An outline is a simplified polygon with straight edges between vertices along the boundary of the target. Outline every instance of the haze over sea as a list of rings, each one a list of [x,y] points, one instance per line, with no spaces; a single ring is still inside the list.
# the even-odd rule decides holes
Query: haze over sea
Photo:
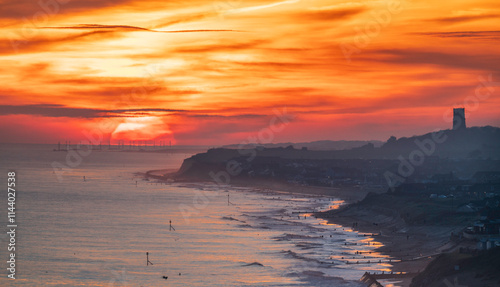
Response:
[[[342,257],[361,257],[354,252],[372,250],[366,243],[373,239],[336,225],[327,225],[325,221],[311,216],[298,218],[294,211],[320,210],[339,203],[334,199],[233,187],[221,187],[214,184],[168,184],[145,180],[135,173],[156,169],[175,169],[191,154],[105,151],[94,151],[84,158],[80,164],[62,175],[63,180],[59,181],[52,166],[53,162],[66,163],[66,152],[53,152],[50,145],[23,145],[1,144],[0,148],[1,186],[7,186],[7,171],[16,171],[16,214],[18,222],[16,248],[16,281],[7,279],[8,239],[6,235],[7,217],[7,195],[5,191],[1,198],[3,231],[0,237],[0,252],[3,274],[0,278],[0,286],[275,286],[360,286],[358,280],[366,270],[389,270],[388,264],[346,264]],[[368,257],[377,262],[382,255],[374,253]],[[146,266],[146,251],[153,265]],[[170,231],[169,220],[175,229]]]

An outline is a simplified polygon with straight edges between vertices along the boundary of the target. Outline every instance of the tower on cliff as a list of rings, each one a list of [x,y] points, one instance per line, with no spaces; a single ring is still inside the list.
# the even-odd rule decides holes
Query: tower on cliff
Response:
[[[465,113],[465,109],[463,108],[454,108],[453,111],[453,130],[457,130],[464,129],[466,128]]]

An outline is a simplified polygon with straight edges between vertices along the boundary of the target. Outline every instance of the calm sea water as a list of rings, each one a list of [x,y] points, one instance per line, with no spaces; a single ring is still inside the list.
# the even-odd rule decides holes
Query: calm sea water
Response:
[[[329,199],[231,187],[220,187],[214,184],[164,184],[145,180],[135,173],[155,169],[174,169],[179,167],[183,159],[192,155],[181,153],[154,153],[94,151],[72,169],[54,169],[51,165],[55,162],[66,164],[66,152],[53,152],[52,146],[34,145],[0,145],[0,183],[4,190],[0,198],[3,232],[0,236],[0,255],[2,259],[0,286],[360,286],[359,279],[365,271],[389,270],[388,264],[345,264],[345,259],[358,260],[364,257],[354,252],[373,250],[373,246],[365,244],[373,239],[336,225],[329,225],[323,220],[298,215],[291,212],[326,208],[339,203],[334,199]],[[16,171],[17,188],[16,215],[18,227],[16,231],[16,280],[7,279],[7,202],[7,171]],[[384,256],[374,253],[368,259],[376,261]],[[152,264],[147,266],[146,251]]]

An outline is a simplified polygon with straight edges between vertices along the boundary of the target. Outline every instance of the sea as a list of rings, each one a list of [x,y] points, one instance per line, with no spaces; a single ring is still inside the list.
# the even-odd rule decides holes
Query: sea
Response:
[[[0,213],[3,231],[0,235],[0,286],[362,286],[359,280],[366,271],[373,272],[390,271],[391,265],[384,261],[388,257],[375,251],[380,244],[371,237],[312,216],[309,212],[338,207],[344,203],[339,199],[254,188],[218,185],[214,183],[183,183],[161,182],[143,177],[147,170],[178,169],[184,160],[192,155],[187,149],[173,148],[166,152],[107,150],[55,151],[53,145],[0,144],[0,183],[3,191],[0,196]],[[8,217],[8,172],[15,172],[15,215]],[[15,255],[15,270],[9,270],[10,264],[11,252]],[[8,225],[15,225],[14,246]],[[9,244],[15,247],[15,251],[8,251]],[[13,271],[15,279],[7,278]]]

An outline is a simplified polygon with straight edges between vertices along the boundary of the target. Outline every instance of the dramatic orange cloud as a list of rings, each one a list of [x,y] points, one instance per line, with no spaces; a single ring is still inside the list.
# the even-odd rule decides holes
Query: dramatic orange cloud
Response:
[[[222,0],[171,2],[148,0],[91,1],[87,0],[22,0],[3,3],[0,12],[0,131],[3,142],[53,143],[69,140],[74,142],[90,140],[89,134],[102,141],[167,140],[180,144],[199,144],[214,145],[239,142],[255,136],[272,123],[276,110],[286,109],[293,118],[285,128],[273,134],[272,140],[278,142],[332,139],[386,139],[390,136],[409,136],[451,126],[447,112],[454,107],[466,107],[469,125],[500,125],[500,58],[499,43],[500,3],[488,0],[469,0],[444,2],[396,0],[359,2],[324,0]]]

